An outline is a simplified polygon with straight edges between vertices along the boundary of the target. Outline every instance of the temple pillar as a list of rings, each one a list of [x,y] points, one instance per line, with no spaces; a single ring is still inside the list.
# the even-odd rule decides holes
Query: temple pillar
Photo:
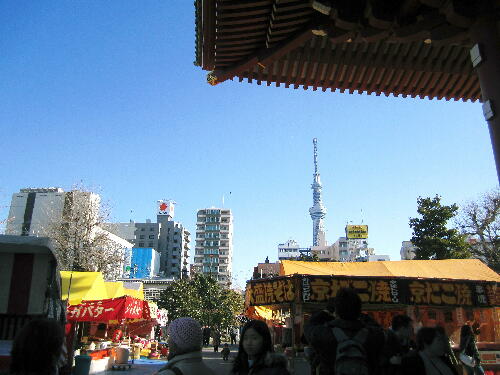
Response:
[[[500,181],[500,32],[495,19],[495,12],[488,12],[486,9],[471,28],[471,36],[474,46],[471,50],[471,58],[477,72],[480,84],[483,104],[483,113],[488,124],[497,172],[497,176]]]

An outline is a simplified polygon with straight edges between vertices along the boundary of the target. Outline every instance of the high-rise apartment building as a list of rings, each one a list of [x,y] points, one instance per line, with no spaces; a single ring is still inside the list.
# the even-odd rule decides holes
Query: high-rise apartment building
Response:
[[[197,215],[196,241],[193,268],[194,272],[200,272],[213,277],[218,280],[220,284],[227,286],[231,284],[232,272],[233,240],[233,220],[231,210],[222,208],[209,208],[198,210]]]

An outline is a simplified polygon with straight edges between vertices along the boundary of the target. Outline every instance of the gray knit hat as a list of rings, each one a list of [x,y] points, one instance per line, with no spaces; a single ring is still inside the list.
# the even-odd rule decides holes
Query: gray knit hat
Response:
[[[171,339],[180,352],[184,352],[200,350],[202,343],[202,332],[200,324],[196,320],[192,318],[187,317],[183,317],[174,320],[170,323],[169,328],[169,335]]]

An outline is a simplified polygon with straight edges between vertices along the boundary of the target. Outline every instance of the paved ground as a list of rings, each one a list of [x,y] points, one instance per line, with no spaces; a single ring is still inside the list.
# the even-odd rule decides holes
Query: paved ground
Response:
[[[237,346],[232,344],[230,359],[227,361],[223,361],[220,352],[216,353],[214,352],[212,347],[203,348],[203,356],[205,363],[219,375],[229,375],[232,365],[232,361],[237,352]],[[101,375],[151,375],[165,365],[166,361],[138,361],[141,363],[135,363],[130,370],[118,371],[107,371]],[[304,359],[298,358],[293,363],[294,370],[291,374],[295,375],[309,375],[308,366]]]

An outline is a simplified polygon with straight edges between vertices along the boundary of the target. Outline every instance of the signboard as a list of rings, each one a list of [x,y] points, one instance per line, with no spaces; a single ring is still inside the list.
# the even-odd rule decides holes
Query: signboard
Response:
[[[146,301],[139,300],[128,296],[118,298],[90,301],[82,301],[82,303],[77,305],[68,305],[67,310],[67,321],[83,321],[106,322],[113,320],[148,318],[150,317],[149,308]]]
[[[175,202],[174,202],[170,200],[159,200],[157,204],[158,215],[167,215],[173,218],[174,216],[174,210]]]
[[[346,225],[345,232],[346,230],[346,235],[347,239],[367,239],[368,237],[368,225]]]
[[[430,305],[441,306],[484,307],[496,306],[500,305],[499,290],[496,283],[489,283],[458,281],[453,282],[430,280],[363,278],[348,278],[324,276],[302,276],[301,281],[301,294],[303,302],[326,302],[330,297],[335,297],[339,289],[346,287],[355,289],[360,297],[363,303],[378,304]]]
[[[249,285],[248,293],[249,303],[252,306],[276,304],[294,302],[296,293],[294,282],[291,278],[284,278],[282,279],[277,279],[265,281],[251,282]]]

